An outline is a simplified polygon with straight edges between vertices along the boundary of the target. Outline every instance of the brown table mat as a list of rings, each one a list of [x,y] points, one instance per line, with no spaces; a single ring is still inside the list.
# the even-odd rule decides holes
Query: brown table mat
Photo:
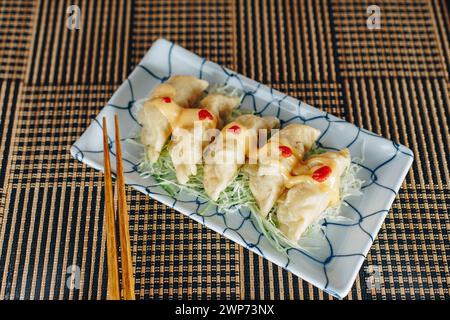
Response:
[[[370,31],[366,26],[368,1],[243,1],[54,1],[1,1],[0,8],[0,299],[93,299],[106,297],[106,267],[101,174],[70,158],[69,148],[157,38],[164,37],[205,57],[409,147],[414,151],[415,161],[347,299],[448,299],[450,246],[448,234],[449,226],[449,126],[450,16],[445,0],[380,2],[382,28]],[[137,294],[141,298],[218,298],[333,299],[329,295],[236,244],[128,187]],[[80,30],[66,28],[67,6],[77,4],[81,10]],[[72,264],[80,268],[80,287],[70,289],[66,284]],[[379,270],[380,289],[374,288],[366,280],[373,280],[373,270]]]

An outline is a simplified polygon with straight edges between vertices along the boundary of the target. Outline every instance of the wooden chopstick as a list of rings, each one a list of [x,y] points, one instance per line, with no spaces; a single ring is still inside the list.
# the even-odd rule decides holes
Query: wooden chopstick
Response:
[[[115,220],[114,204],[114,200],[112,184],[111,169],[107,131],[106,119],[104,116],[102,120],[103,138],[104,164],[104,179],[105,201],[105,210],[107,250],[108,281],[108,299],[113,300],[120,300],[120,291],[118,269],[117,245]]]
[[[118,117],[116,113],[115,118],[116,157],[116,172],[117,176],[116,183],[118,217],[119,227],[120,249],[122,268],[122,276],[123,300],[135,300],[135,292],[130,240],[129,229],[129,221],[126,200],[122,154]],[[106,118],[104,116],[102,120],[103,138],[104,166],[105,175],[104,179],[105,201],[105,214],[107,238],[107,255],[108,277],[108,299],[113,300],[121,300],[120,287],[117,249],[116,226],[116,217],[114,207],[114,197],[112,185],[111,168],[107,130]]]
[[[122,269],[122,274],[123,296],[125,300],[135,300],[135,295],[134,276],[133,271],[130,240],[129,229],[129,220],[126,201],[125,186],[123,168],[122,153],[120,137],[120,131],[117,113],[115,116],[115,128],[116,150],[116,170],[117,178],[116,183],[118,203],[118,216],[119,224],[120,246]]]

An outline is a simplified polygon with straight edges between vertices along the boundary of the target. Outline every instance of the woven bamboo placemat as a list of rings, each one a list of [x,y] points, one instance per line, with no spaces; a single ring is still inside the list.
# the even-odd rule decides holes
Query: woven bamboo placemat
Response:
[[[449,127],[450,15],[445,0],[381,2],[381,29],[368,31],[366,24],[368,1],[287,1],[113,1],[2,1],[0,7],[0,299],[97,299],[106,297],[106,267],[101,174],[70,158],[68,148],[84,130],[156,39],[164,37],[203,56],[411,148],[415,155],[415,161],[347,299],[449,299],[449,236]],[[128,187],[137,294],[141,298],[195,298],[328,299],[332,297],[269,262]],[[73,4],[80,6],[80,30],[66,28],[67,7]],[[80,287],[71,289],[66,285],[71,265],[80,267]],[[372,286],[373,270],[381,283],[379,288]]]

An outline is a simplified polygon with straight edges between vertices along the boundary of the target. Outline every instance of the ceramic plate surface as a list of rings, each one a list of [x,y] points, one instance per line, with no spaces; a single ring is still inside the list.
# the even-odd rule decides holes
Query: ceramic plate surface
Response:
[[[71,149],[73,157],[98,170],[103,170],[103,156],[101,118],[106,115],[109,132],[111,159],[114,169],[115,159],[114,122],[113,115],[118,112],[122,137],[125,178],[127,184],[247,248],[338,298],[347,295],[376,236],[413,160],[413,154],[410,149],[360,128],[352,124],[247,78],[200,57],[164,39],[157,40],[139,64],[114,94],[108,103]],[[296,122],[303,123],[321,130],[319,142],[322,147],[333,149],[349,148],[355,162],[361,166],[357,176],[363,180],[362,195],[346,198],[341,214],[349,219],[342,222],[322,221],[326,231],[314,252],[290,249],[286,255],[277,251],[267,240],[250,217],[250,212],[243,210],[230,214],[221,214],[212,208],[202,215],[196,214],[206,207],[206,201],[186,194],[181,194],[175,199],[171,197],[151,178],[142,178],[136,170],[143,150],[125,139],[135,137],[140,129],[134,114],[135,101],[145,98],[158,84],[177,74],[193,75],[212,83],[226,83],[243,91],[245,95],[241,108],[250,109],[261,115],[275,115],[282,121],[282,126]],[[364,159],[358,162],[355,158]]]

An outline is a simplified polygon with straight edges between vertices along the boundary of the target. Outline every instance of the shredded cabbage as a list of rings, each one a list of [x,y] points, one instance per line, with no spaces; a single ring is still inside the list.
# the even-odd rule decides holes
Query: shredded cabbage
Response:
[[[197,174],[190,177],[189,181],[184,186],[178,183],[176,177],[176,172],[169,153],[167,147],[163,149],[157,162],[152,164],[146,157],[139,165],[138,170],[143,177],[152,176],[159,183],[161,187],[173,197],[182,192],[186,192],[194,196],[202,198],[209,201],[213,205],[217,206],[219,212],[225,213],[235,211],[245,206],[253,205],[256,206],[256,203],[249,187],[248,176],[240,171],[233,181],[220,195],[218,200],[214,201],[208,197],[203,184],[203,165],[197,165]]]
[[[203,210],[206,210],[213,205],[217,206],[219,212],[223,213],[234,212],[239,209],[246,208],[251,211],[253,219],[267,238],[278,251],[285,252],[290,248],[297,248],[308,251],[315,249],[300,244],[289,239],[278,229],[278,225],[276,213],[277,210],[276,205],[270,212],[267,218],[263,218],[258,212],[259,210],[253,195],[249,187],[249,180],[248,176],[245,172],[240,171],[234,180],[220,195],[217,201],[210,199],[204,189],[203,182],[203,165],[197,165],[197,175],[191,177],[186,185],[182,185],[177,182],[175,169],[166,145],[162,151],[157,162],[151,164],[146,157],[137,168],[143,177],[152,176],[169,195],[175,198],[179,192],[186,192],[192,195],[209,201],[210,205]],[[302,236],[302,238],[313,238],[324,233],[318,231],[324,231],[320,221],[324,219],[339,221],[344,221],[349,219],[339,215],[343,200],[347,197],[360,194],[363,181],[355,177],[360,167],[352,163],[342,177],[340,195],[341,193],[341,200],[340,205],[326,209],[318,218],[315,223],[309,226]],[[308,155],[323,153],[324,149],[314,148]],[[198,213],[203,215],[204,211]]]

